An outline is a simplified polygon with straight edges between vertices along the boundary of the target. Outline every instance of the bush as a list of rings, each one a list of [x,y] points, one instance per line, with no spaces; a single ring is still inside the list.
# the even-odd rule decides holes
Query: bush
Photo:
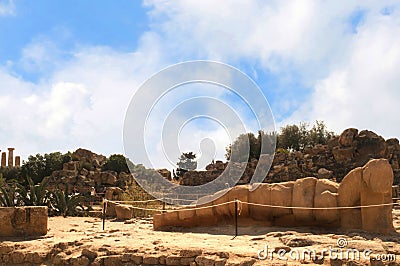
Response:
[[[131,168],[133,167],[133,163],[123,155],[119,154],[113,154],[115,155],[111,155],[106,161],[102,167],[103,172],[104,171],[111,170],[109,171],[114,171],[118,173],[125,172],[129,173],[129,169],[128,164],[132,167]]]

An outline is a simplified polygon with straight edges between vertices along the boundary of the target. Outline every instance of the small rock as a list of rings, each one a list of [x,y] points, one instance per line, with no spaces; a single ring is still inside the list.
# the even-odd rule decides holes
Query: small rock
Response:
[[[202,255],[203,251],[199,249],[195,250],[180,250],[179,255],[182,257],[194,257]]]
[[[92,261],[98,256],[98,253],[95,251],[91,250],[87,248],[84,248],[81,253],[82,255],[86,257]]]
[[[288,237],[281,237],[279,238],[282,242],[283,243],[289,247],[299,247],[312,246],[315,242],[307,238],[296,236],[290,236]]]

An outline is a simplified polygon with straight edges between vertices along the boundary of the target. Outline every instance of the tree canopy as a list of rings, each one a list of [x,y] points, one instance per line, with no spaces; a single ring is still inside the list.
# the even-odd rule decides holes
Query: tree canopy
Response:
[[[185,172],[189,171],[194,170],[197,168],[197,161],[195,161],[196,155],[195,153],[191,152],[187,152],[185,153],[181,153],[183,154],[179,157],[179,161],[177,163],[178,169],[177,167],[176,173],[177,177],[181,177],[183,176]]]
[[[261,143],[264,143],[262,154],[274,153],[273,140],[276,139],[276,148],[278,149],[303,151],[307,147],[313,146],[317,144],[326,144],[331,138],[335,136],[334,132],[328,130],[324,122],[322,121],[317,121],[310,129],[309,124],[302,122],[297,125],[296,124],[283,126],[279,132],[265,132],[260,130],[257,137],[252,133],[242,134],[235,140],[233,144],[227,147],[225,157],[229,160],[241,162],[249,161],[253,159],[259,159],[261,152]],[[250,147],[248,155],[246,151]],[[231,158],[233,154],[235,157]]]

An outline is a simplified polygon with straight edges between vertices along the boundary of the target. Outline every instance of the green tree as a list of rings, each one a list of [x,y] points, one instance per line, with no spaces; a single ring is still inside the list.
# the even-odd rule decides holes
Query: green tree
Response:
[[[307,145],[312,146],[319,144],[327,144],[327,143],[331,138],[335,136],[334,132],[328,130],[327,127],[323,121],[318,121],[318,119],[312,128],[308,133],[308,138]]]
[[[302,122],[299,124],[287,125],[281,128],[279,133],[275,132],[265,132],[259,129],[257,138],[251,133],[242,134],[235,140],[233,144],[227,147],[225,156],[227,160],[231,160],[241,162],[245,162],[254,159],[259,159],[261,153],[264,154],[271,154],[275,152],[275,147],[284,150],[302,150],[309,146],[313,146],[317,144],[326,144],[335,134],[331,131],[329,131],[323,121],[317,121],[310,130],[308,123]],[[236,158],[231,158],[233,153]],[[248,158],[247,155],[247,150],[249,149]]]
[[[189,171],[194,170],[197,168],[197,161],[195,161],[196,156],[197,155],[192,152],[188,152],[186,153],[182,153],[177,163],[178,169],[177,167],[176,173],[177,177],[181,177],[183,176],[185,172]]]
[[[321,144],[325,145],[331,138],[335,136],[334,132],[328,130],[327,127],[323,121],[318,121],[318,119],[311,129],[309,129],[309,125],[303,121],[298,125],[289,125],[282,127],[279,135],[278,136],[278,143],[277,147],[280,148],[292,150],[303,150],[307,147],[311,147],[317,144]]]
[[[249,161],[253,158],[259,158],[261,146],[260,143],[253,133],[248,133],[246,134],[242,134],[238,136],[234,143],[226,148],[226,152],[225,156],[227,160],[231,160],[237,162],[245,162]]]
[[[133,163],[127,158],[123,155],[119,154],[113,154],[115,155],[111,155],[106,161],[102,167],[103,172],[104,171],[111,170],[109,171],[114,171],[118,173],[125,172],[129,172],[129,168],[131,168],[132,170]],[[129,165],[131,167],[128,167],[128,163]]]
[[[5,181],[9,181],[14,180],[19,182],[23,180],[21,173],[21,168],[19,167],[11,167],[8,166],[4,167],[0,167],[0,175],[1,173]]]
[[[253,159],[259,159],[261,153],[264,154],[273,154],[275,149],[276,135],[278,135],[274,132],[270,133],[259,129],[257,137],[252,133],[248,133],[239,135],[232,145],[227,147],[225,156],[227,160],[232,160],[238,162],[243,162],[250,161]],[[236,158],[232,158],[232,154],[234,154]],[[247,149],[248,151],[248,157],[247,154]]]
[[[300,150],[304,149],[307,143],[308,133],[308,129],[307,131],[308,124],[302,122],[298,125],[288,125],[281,128],[280,133],[278,137],[279,148],[295,150]]]
[[[29,156],[27,161],[24,161],[21,168],[21,173],[24,178],[31,177],[35,184],[40,183],[44,177],[51,175],[53,171],[62,170],[64,163],[71,161],[71,156],[70,152],[63,154],[59,152],[55,152],[43,155],[39,154],[33,156]]]

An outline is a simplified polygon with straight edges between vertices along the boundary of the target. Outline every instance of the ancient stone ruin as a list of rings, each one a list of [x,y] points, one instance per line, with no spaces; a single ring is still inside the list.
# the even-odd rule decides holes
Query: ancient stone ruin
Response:
[[[103,193],[105,188],[120,187],[118,188],[125,189],[126,184],[133,181],[133,176],[129,173],[125,173],[123,172],[119,174],[113,171],[102,171],[101,167],[106,162],[106,157],[102,155],[97,154],[85,149],[79,149],[72,153],[73,161],[65,163],[62,170],[53,171],[52,174],[49,178],[49,189],[52,190],[58,188],[63,190],[68,187],[69,193],[76,192],[85,195],[90,195],[92,188],[95,188],[97,193]]]
[[[265,174],[265,178],[263,182],[268,183],[291,181],[310,176],[335,180],[339,182],[353,169],[364,165],[371,159],[376,159],[383,158],[387,159],[393,169],[394,177],[394,184],[400,184],[400,168],[399,164],[400,152],[399,140],[395,138],[385,140],[384,138],[371,131],[365,130],[359,131],[353,128],[350,128],[343,131],[341,135],[332,139],[325,145],[318,145],[306,148],[303,152],[298,151],[288,152],[290,151],[278,150],[275,154],[272,163],[270,171]],[[207,166],[205,171],[192,171],[186,172],[180,181],[180,185],[194,186],[201,185],[210,182],[218,177],[226,169],[228,164],[221,161],[217,161]],[[255,159],[248,162],[244,173],[237,184],[248,184],[255,171],[258,161]],[[235,171],[235,163],[229,171]],[[237,165],[238,169],[242,165]]]
[[[394,230],[392,223],[392,194],[393,172],[392,168],[387,159],[372,159],[365,166],[356,168],[346,175],[340,184],[326,179],[318,179],[314,177],[308,177],[292,181],[275,184],[262,183],[255,189],[250,185],[243,185],[237,186],[228,191],[220,191],[213,195],[200,199],[194,209],[182,209],[154,215],[153,224],[155,229],[160,229],[170,226],[192,227],[197,226],[210,226],[225,223],[233,223],[235,212],[234,203],[223,205],[218,205],[238,199],[240,207],[239,223],[243,225],[256,224],[271,226],[317,226],[348,229],[361,229],[367,231],[381,233],[388,233]],[[275,208],[271,206],[297,207],[295,208]],[[382,205],[373,207],[357,207],[370,205]],[[213,206],[209,208],[201,208],[201,207]]]
[[[48,211],[47,207],[0,207],[0,220],[1,222],[0,237],[23,236],[41,236],[47,234],[48,225]]]
[[[12,167],[20,167],[21,163],[20,156],[15,156],[15,163],[14,160],[14,152],[15,148],[8,148],[8,159],[7,161],[7,157],[6,152],[2,152],[1,155],[1,167],[7,167],[5,166]],[[0,151],[1,153],[1,149]],[[7,163],[8,162],[8,165]]]

